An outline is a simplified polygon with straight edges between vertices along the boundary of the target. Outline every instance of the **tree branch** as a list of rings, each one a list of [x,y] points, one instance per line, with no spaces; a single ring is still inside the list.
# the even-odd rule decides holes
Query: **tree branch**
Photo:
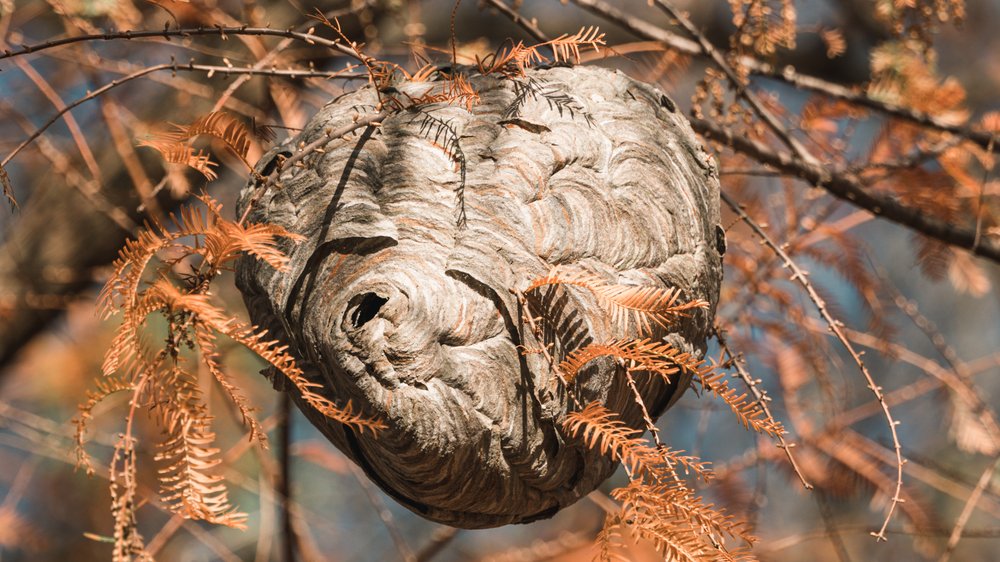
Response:
[[[716,326],[713,331],[722,351],[733,366],[741,379],[753,395],[755,399],[768,418],[775,419],[769,408],[770,399],[765,391],[759,388],[759,379],[754,379],[742,364],[742,357],[735,355],[729,346],[724,330]],[[778,434],[776,438],[778,447],[783,450],[793,470],[806,490],[813,490],[814,486],[809,483],[792,453],[792,448],[796,445],[787,443],[783,434]]]
[[[782,260],[784,266],[791,271],[791,280],[801,285],[828,327],[851,357],[863,376],[869,389],[879,403],[891,435],[895,456],[896,474],[895,487],[886,516],[880,530],[871,534],[879,541],[887,540],[885,533],[897,505],[905,500],[901,498],[904,460],[901,453],[902,449],[897,430],[898,423],[891,412],[881,386],[876,384],[873,377],[845,333],[843,323],[833,317],[824,301],[807,278],[807,273],[798,266],[784,249],[773,241],[763,228],[726,194],[721,192],[720,197],[742,221],[749,226],[756,236]]]
[[[824,189],[832,195],[879,216],[907,227],[924,235],[944,243],[966,249],[975,255],[1000,263],[1000,239],[977,237],[975,229],[957,226],[934,217],[921,210],[906,206],[886,195],[875,194],[854,175],[849,173],[809,164],[785,152],[778,152],[761,142],[742,136],[736,135],[731,131],[703,119],[689,118],[694,130],[707,138],[721,143],[762,163]]]
[[[697,42],[701,50],[725,75],[729,81],[737,97],[742,98],[758,116],[779,139],[794,152],[797,157],[811,165],[818,165],[819,161],[796,139],[790,133],[773,113],[766,108],[754,92],[748,89],[746,81],[740,77],[724,57],[694,25],[686,16],[665,0],[655,0],[656,5],[669,16],[676,20]]]
[[[751,57],[743,56],[738,61],[753,74],[784,82],[797,88],[821,93],[830,97],[853,103],[925,127],[962,136],[986,149],[991,142],[996,143],[1000,135],[990,133],[951,123],[922,112],[869,97],[865,93],[816,77],[798,73],[790,66],[781,69]],[[708,57],[709,53],[705,51],[699,43],[652,24],[638,17],[633,17],[601,0],[573,0],[574,3],[603,19],[610,21],[639,37],[660,42],[670,49],[689,56]]]
[[[366,58],[355,49],[338,41],[320,37],[308,32],[304,33],[292,30],[285,30],[244,26],[236,27],[217,26],[210,28],[203,27],[155,30],[146,30],[111,32],[73,36],[31,45],[24,45],[18,50],[5,50],[0,55],[0,60],[38,52],[75,43],[98,41],[125,40],[154,37],[162,37],[168,41],[173,37],[181,37],[215,35],[225,38],[229,35],[272,36],[293,38],[308,43],[326,47],[363,62]]]
[[[63,107],[18,146],[0,162],[0,166],[6,166],[16,155],[56,122],[65,114],[74,108],[86,102],[96,98],[119,86],[157,71],[201,71],[208,72],[210,77],[214,73],[237,74],[247,74],[265,76],[279,76],[293,78],[320,77],[325,78],[362,78],[368,75],[361,76],[343,75],[342,71],[328,72],[248,68],[196,64],[192,63],[184,64],[173,62],[146,67],[124,77],[112,81]]]

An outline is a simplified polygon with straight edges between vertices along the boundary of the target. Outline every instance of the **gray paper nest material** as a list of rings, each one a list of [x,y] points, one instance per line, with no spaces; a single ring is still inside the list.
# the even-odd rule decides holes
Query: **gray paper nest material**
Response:
[[[522,79],[472,75],[469,80],[482,99],[470,112],[460,105],[437,104],[395,113],[378,128],[363,129],[347,140],[334,140],[303,167],[283,172],[282,188],[269,191],[250,215],[250,221],[274,223],[307,237],[307,241],[290,247],[291,272],[279,273],[248,257],[238,264],[238,282],[253,321],[290,345],[307,375],[337,404],[351,403],[389,425],[375,437],[347,429],[299,403],[308,418],[385,491],[413,511],[434,521],[465,528],[491,527],[548,517],[596,488],[617,466],[604,456],[564,434],[559,423],[573,403],[559,387],[542,354],[518,351],[538,347],[511,289],[521,290],[555,266],[594,273],[613,283],[681,288],[685,300],[701,298],[712,304],[657,335],[682,350],[703,352],[722,277],[717,174],[714,164],[672,102],[654,87],[601,68],[530,69]],[[584,344],[633,335],[617,333],[606,311],[586,292],[569,287],[541,291],[531,306],[554,321],[545,333],[558,357]],[[597,399],[621,414],[629,425],[642,429],[641,412],[612,360],[597,360],[582,372],[573,390],[584,404]],[[289,151],[374,110],[377,96],[368,86],[325,105],[300,135],[264,156],[257,168],[263,171],[279,152]],[[657,416],[677,399],[689,381],[666,385],[654,377],[639,376],[644,402]],[[404,83],[398,89],[416,96],[429,85]],[[246,206],[252,185],[243,194],[240,206]]]

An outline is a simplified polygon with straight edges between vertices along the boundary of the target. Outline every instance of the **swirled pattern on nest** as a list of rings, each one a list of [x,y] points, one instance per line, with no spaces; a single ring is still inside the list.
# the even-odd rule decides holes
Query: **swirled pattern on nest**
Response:
[[[671,101],[655,88],[604,68],[556,68],[529,69],[523,78],[472,75],[468,78],[481,98],[470,110],[461,105],[435,104],[393,113],[380,125],[331,142],[303,166],[282,172],[280,188],[269,191],[250,214],[251,221],[275,223],[309,238],[307,242],[289,247],[292,272],[279,274],[249,258],[240,261],[237,280],[254,322],[290,344],[310,380],[323,385],[321,392],[341,405],[348,400],[389,425],[377,435],[355,433],[300,404],[308,418],[392,497],[428,519],[471,529],[546,518],[596,488],[616,467],[607,457],[563,433],[560,422],[568,409],[582,407],[560,387],[532,335],[515,293],[555,267],[597,275],[610,283],[680,289],[684,299],[705,299],[711,305],[654,334],[683,351],[702,352],[716,305],[721,274],[717,169]],[[604,308],[586,291],[553,287],[532,293],[530,309],[545,320],[545,338],[557,359],[584,344],[637,335],[618,331]],[[595,360],[573,381],[573,393],[580,402],[601,401],[634,427],[643,428],[641,413],[614,360]],[[377,93],[367,86],[327,104],[298,136],[264,156],[257,170],[266,171],[280,152],[289,153],[375,109]],[[658,416],[683,392],[689,381],[639,380],[645,404]],[[429,87],[427,83],[403,83],[397,89],[416,98]],[[246,206],[253,183],[240,201]]]

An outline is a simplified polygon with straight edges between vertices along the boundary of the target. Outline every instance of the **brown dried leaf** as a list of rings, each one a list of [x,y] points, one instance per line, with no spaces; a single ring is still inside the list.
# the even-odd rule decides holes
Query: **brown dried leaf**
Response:
[[[819,32],[821,39],[826,47],[826,53],[827,57],[832,59],[842,55],[846,52],[847,46],[846,41],[842,33],[839,29],[826,29]]]
[[[208,181],[214,181],[219,175],[211,168],[218,165],[203,151],[192,147],[179,141],[168,138],[161,138],[156,137],[148,139],[141,139],[138,144],[142,146],[152,148],[160,153],[166,162],[185,165],[194,169],[203,174]]]
[[[1000,452],[1000,448],[988,429],[984,426],[979,415],[972,411],[964,401],[957,399],[956,394],[950,393],[949,400],[951,408],[951,421],[948,425],[949,429],[949,437],[962,452],[982,454],[991,457]]]
[[[991,281],[984,269],[967,252],[953,252],[952,258],[947,269],[947,277],[956,291],[978,298],[983,297],[991,291]]]
[[[12,210],[13,210],[19,206],[13,194],[13,188],[8,174],[1,163],[0,165],[0,188],[2,188],[3,195],[7,198]]]
[[[37,551],[45,545],[45,537],[36,526],[32,524],[18,513],[13,505],[0,506],[0,550],[8,551],[17,550],[24,550]]]
[[[595,449],[626,466],[634,478],[643,478],[649,481],[663,481],[671,479],[677,467],[682,467],[708,481],[713,475],[707,464],[695,457],[683,455],[683,451],[654,447],[641,437],[642,431],[630,428],[621,421],[616,413],[593,401],[582,410],[568,413],[561,425],[568,433],[581,439],[590,447]]]
[[[664,328],[680,317],[687,317],[690,311],[709,307],[706,301],[698,299],[684,302],[680,298],[680,291],[676,289],[647,286],[626,285],[610,283],[595,275],[584,271],[565,271],[554,267],[547,275],[534,279],[524,292],[528,292],[550,285],[569,285],[588,290],[611,312],[612,323],[624,332],[632,323],[640,334],[648,334],[652,332],[652,323]]]
[[[229,113],[220,111],[207,114],[199,118],[188,126],[173,124],[176,130],[173,134],[179,136],[177,140],[184,139],[191,139],[201,135],[206,135],[221,139],[244,163],[250,147],[250,132],[244,123]]]
[[[994,112],[989,112],[983,115],[981,119],[981,126],[985,131],[993,133],[1000,133],[1000,111],[992,111]]]

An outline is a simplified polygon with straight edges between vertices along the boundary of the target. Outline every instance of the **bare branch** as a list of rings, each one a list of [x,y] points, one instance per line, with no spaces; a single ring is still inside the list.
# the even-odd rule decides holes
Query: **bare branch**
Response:
[[[873,214],[897,223],[944,243],[966,249],[974,254],[1000,263],[1000,240],[993,238],[978,238],[975,229],[957,226],[936,218],[923,211],[906,206],[889,197],[874,194],[853,174],[809,164],[788,153],[777,152],[763,143],[743,136],[736,135],[731,131],[703,119],[690,118],[691,125],[696,132],[790,175],[798,177],[827,191],[831,194]]]
[[[877,385],[858,353],[844,333],[842,322],[833,318],[826,305],[807,278],[807,273],[801,269],[781,247],[773,241],[763,229],[738,205],[726,194],[722,191],[721,198],[754,232],[774,253],[780,257],[784,265],[792,274],[790,279],[799,283],[804,289],[831,331],[841,343],[861,372],[870,390],[880,404],[891,434],[896,458],[896,485],[886,517],[879,531],[871,533],[879,540],[886,540],[885,531],[897,506],[901,501],[903,466],[906,461],[902,457],[897,428],[898,423],[894,418],[885,400],[881,387]]]
[[[168,41],[174,37],[183,37],[213,35],[225,38],[228,35],[267,36],[288,37],[311,44],[323,46],[360,61],[364,60],[363,56],[353,47],[345,45],[339,41],[323,38],[308,32],[304,33],[297,31],[243,26],[237,27],[218,26],[210,28],[203,27],[154,30],[145,30],[110,32],[72,36],[31,45],[24,45],[18,50],[5,50],[0,55],[0,60],[38,52],[67,45],[84,42],[123,40],[154,37],[162,37]]]
[[[734,354],[730,348],[723,330],[715,326],[713,331],[721,349],[736,370],[739,376],[753,394],[757,402],[768,418],[775,419],[768,406],[769,399],[764,391],[759,388],[759,380],[753,378],[743,365],[740,357]],[[792,452],[795,443],[790,444],[785,441],[784,434],[778,434],[776,438],[778,447],[782,449],[794,471],[805,489],[810,490],[814,489],[813,485],[809,483],[799,466]]]
[[[798,73],[790,66],[780,69],[768,63],[744,56],[739,59],[740,64],[745,66],[754,74],[790,84],[798,88],[818,92],[837,99],[853,103],[922,126],[962,136],[985,148],[997,140],[997,135],[948,122],[922,112],[873,98],[859,91],[815,77]],[[635,35],[647,39],[661,42],[670,49],[690,56],[708,56],[699,43],[680,36],[637,17],[631,16],[602,0],[573,0],[574,3],[606,20],[613,22]]]
[[[227,74],[247,74],[265,76],[280,76],[290,78],[306,78],[310,77],[329,78],[365,78],[361,75],[345,75],[341,72],[325,72],[251,68],[244,68],[196,64],[192,63],[184,64],[174,62],[146,67],[121,78],[112,81],[65,106],[48,120],[4,158],[0,165],[5,166],[22,150],[56,122],[65,114],[72,109],[86,102],[96,98],[121,85],[155,72],[169,70],[173,72],[184,71],[191,71],[208,72],[210,76],[216,73]]]
[[[953,552],[961,538],[966,525],[982,495],[1000,464],[1000,457],[997,457],[983,472],[976,486],[970,494],[963,508],[949,537],[947,545],[938,562],[948,562]]]

